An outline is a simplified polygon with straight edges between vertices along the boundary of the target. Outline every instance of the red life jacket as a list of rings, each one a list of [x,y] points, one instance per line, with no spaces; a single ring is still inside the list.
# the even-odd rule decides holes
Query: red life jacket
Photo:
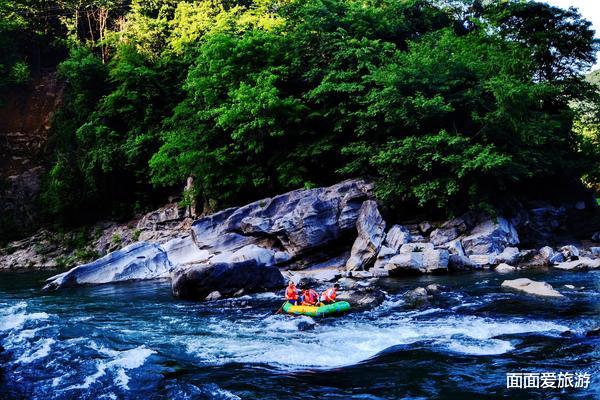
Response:
[[[324,301],[331,302],[335,301],[336,295],[337,294],[336,291],[335,287],[332,287],[323,292],[321,296],[321,301]]]
[[[297,300],[298,298],[297,290],[295,286],[289,286],[286,288],[285,297],[288,300]]]

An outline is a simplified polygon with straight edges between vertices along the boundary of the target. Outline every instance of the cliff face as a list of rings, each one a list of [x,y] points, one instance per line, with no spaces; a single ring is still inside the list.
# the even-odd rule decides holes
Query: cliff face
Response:
[[[5,95],[3,104],[0,108],[0,238],[13,236],[25,233],[35,227],[37,215],[35,201],[39,193],[42,174],[45,170],[44,158],[47,148],[53,116],[60,106],[65,85],[58,78],[56,72],[43,74],[36,78],[24,89],[15,90]]]

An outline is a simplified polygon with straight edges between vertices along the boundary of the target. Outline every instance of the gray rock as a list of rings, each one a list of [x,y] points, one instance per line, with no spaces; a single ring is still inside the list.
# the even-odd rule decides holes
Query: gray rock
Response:
[[[496,260],[496,255],[494,254],[472,254],[474,255],[469,255],[468,258],[474,263],[480,266],[480,267],[494,265]]]
[[[430,237],[430,241],[436,246],[440,246],[457,238],[471,229],[474,223],[474,217],[470,212],[459,217],[449,220],[436,229],[431,232]]]
[[[348,180],[330,187],[292,191],[272,198],[263,199],[239,208],[231,208],[197,220],[192,226],[195,240],[199,247],[213,253],[232,252],[250,244],[266,247],[272,247],[273,242],[293,258],[333,244],[355,229],[360,209],[364,201],[373,197],[372,186],[361,180]]]
[[[580,254],[579,250],[576,246],[572,245],[568,245],[561,247],[559,250],[560,252],[563,256],[565,260],[574,260],[578,258]]]
[[[378,210],[376,201],[368,200],[361,206],[356,224],[358,236],[352,247],[351,254],[346,264],[346,269],[351,271],[356,270],[366,270],[374,265],[377,255],[382,245],[385,234],[385,223]]]
[[[600,247],[591,247],[590,250],[591,254],[596,257],[600,257]]]
[[[162,278],[168,277],[169,270],[171,265],[166,253],[159,245],[147,243],[138,242],[103,257],[91,263],[80,265],[66,272],[49,278],[44,289],[56,289],[62,287],[71,287],[88,284],[101,284],[105,283]]]
[[[545,282],[534,281],[530,279],[526,278],[520,278],[513,280],[506,280],[502,282],[501,287],[513,289],[534,295],[546,297],[563,297],[563,295],[556,291],[552,286]]]
[[[220,293],[217,291],[213,291],[207,296],[205,300],[208,301],[212,301],[220,299],[222,297]]]
[[[540,256],[544,259],[546,263],[550,264],[551,260],[555,253],[551,246],[543,246],[539,251]]]
[[[210,261],[212,263],[233,263],[245,261],[254,260],[258,265],[269,266],[275,265],[275,251],[252,244],[243,247],[233,252],[226,252],[213,256]]]
[[[499,264],[506,263],[504,264],[514,265],[519,261],[520,257],[520,253],[518,248],[514,247],[506,247],[502,252],[495,257],[494,264]]]
[[[256,260],[247,260],[238,262],[205,264],[177,267],[171,274],[172,290],[174,295],[181,298],[204,300],[216,290],[224,297],[231,297],[241,290],[245,293],[251,293],[284,289],[285,283],[284,279],[277,267],[260,265]]]
[[[419,228],[419,229],[422,234],[426,236],[427,236],[433,231],[435,227],[428,221],[424,221],[418,224]]]
[[[414,273],[433,273],[448,270],[449,254],[447,250],[443,249],[435,250],[431,249],[427,249],[421,252],[402,253],[391,258],[385,267],[391,274]]]
[[[391,248],[384,245],[383,245],[380,250],[377,256],[373,269],[377,269],[380,270],[384,269],[386,264],[388,263],[391,258],[398,254],[399,253],[395,250]]]
[[[425,288],[421,287],[418,287],[405,293],[404,296],[408,301],[413,302],[428,299],[426,298],[430,295],[429,294]]]
[[[351,305],[353,311],[360,311],[372,309],[380,305],[385,299],[385,294],[380,290],[373,288],[367,287],[365,288],[355,289],[349,290],[345,290],[339,293],[336,299],[338,301],[348,301]]]
[[[410,232],[406,227],[399,225],[393,225],[389,230],[386,235],[383,245],[398,252],[403,244],[409,243],[412,240]]]
[[[575,271],[595,269],[600,268],[600,259],[593,259],[585,257],[580,257],[579,259],[560,263],[559,263],[553,267],[555,268],[563,270]]]
[[[162,245],[162,249],[166,252],[172,265],[176,265],[194,263],[199,263],[207,261],[210,257],[209,251],[204,250],[200,250],[193,240],[191,236],[189,236],[182,238],[175,238]]]
[[[447,288],[442,285],[438,284],[431,284],[425,287],[428,294],[432,294],[447,290]]]
[[[451,241],[447,243],[445,247],[447,248],[450,254],[460,255],[461,256],[465,256],[466,254],[460,240],[456,239]]]
[[[500,263],[494,270],[497,272],[502,273],[506,273],[513,272],[517,269],[515,267],[505,263]]]
[[[560,252],[555,252],[549,259],[548,261],[550,265],[555,265],[561,263],[565,261],[565,259],[562,253]]]
[[[469,257],[462,255],[454,254],[450,254],[449,257],[448,269],[452,271],[457,271],[476,270],[481,269],[483,266],[473,261]]]
[[[464,237],[461,241],[467,255],[477,254],[482,254],[501,253],[507,247],[515,246],[519,244],[519,238],[516,229],[509,221],[502,217],[493,220],[489,218],[481,222],[472,229],[468,236]]]
[[[416,252],[421,252],[432,251],[434,250],[434,246],[432,243],[428,243],[424,242],[425,243],[408,243],[401,246],[399,252],[400,254],[404,254]]]
[[[586,337],[599,337],[600,335],[600,327],[596,327],[598,328],[595,328],[586,332]]]

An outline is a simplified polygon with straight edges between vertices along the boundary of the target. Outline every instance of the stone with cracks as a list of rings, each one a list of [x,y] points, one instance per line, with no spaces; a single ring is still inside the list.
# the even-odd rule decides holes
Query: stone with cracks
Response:
[[[369,200],[364,202],[360,210],[356,224],[358,236],[352,247],[351,254],[346,264],[346,269],[351,271],[358,270],[367,270],[374,264],[378,253],[381,248],[385,234],[385,222],[378,210],[376,201]]]

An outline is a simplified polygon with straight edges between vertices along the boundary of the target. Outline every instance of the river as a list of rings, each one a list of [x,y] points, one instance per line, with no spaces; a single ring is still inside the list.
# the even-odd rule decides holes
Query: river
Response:
[[[181,301],[171,295],[168,282],[144,282],[97,286],[43,293],[38,290],[49,273],[0,273],[0,343],[5,350],[0,354],[0,399],[362,399],[459,399],[500,398],[523,399],[600,399],[600,338],[585,338],[585,331],[600,326],[600,271],[584,273],[541,271],[502,275],[492,272],[400,279],[386,282],[387,301],[375,310],[316,320],[315,330],[298,331],[298,324],[306,318],[272,314],[282,303],[273,293],[205,303]],[[506,389],[506,374],[514,372],[588,372],[592,378],[588,388],[538,389]],[[566,296],[562,299],[543,299],[499,289],[503,279],[525,276],[549,282]],[[434,282],[449,289],[422,303],[407,302],[404,295],[408,290]],[[565,284],[575,285],[575,289],[564,288]],[[571,336],[560,335],[569,329]]]

